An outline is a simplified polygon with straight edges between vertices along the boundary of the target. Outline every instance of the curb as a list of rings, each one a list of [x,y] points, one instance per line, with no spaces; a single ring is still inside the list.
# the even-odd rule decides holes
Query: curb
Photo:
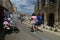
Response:
[[[60,36],[60,33],[59,32],[55,32],[47,29],[43,29],[44,31],[54,34],[58,36]],[[29,26],[30,28],[31,26],[32,25],[25,22],[22,22],[25,24]],[[40,30],[40,29],[39,28],[39,30]]]

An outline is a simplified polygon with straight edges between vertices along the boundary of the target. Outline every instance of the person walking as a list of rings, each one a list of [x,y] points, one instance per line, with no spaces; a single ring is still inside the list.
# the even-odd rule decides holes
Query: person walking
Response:
[[[31,31],[35,33],[36,29],[36,25],[34,24],[36,24],[37,16],[33,13],[31,17],[32,29]]]
[[[38,28],[40,28],[40,31],[42,31],[43,25],[43,18],[41,14],[38,14],[37,17],[37,21],[38,19],[37,24]],[[40,26],[41,27],[39,27],[39,26]]]
[[[4,10],[4,15],[6,19],[7,17],[7,20],[10,16],[10,14],[8,10]]]

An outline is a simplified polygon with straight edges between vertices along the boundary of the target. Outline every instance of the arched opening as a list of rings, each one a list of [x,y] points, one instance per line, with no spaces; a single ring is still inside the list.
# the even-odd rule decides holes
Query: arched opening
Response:
[[[54,27],[54,14],[52,13],[50,13],[48,17],[48,25],[52,27]]]

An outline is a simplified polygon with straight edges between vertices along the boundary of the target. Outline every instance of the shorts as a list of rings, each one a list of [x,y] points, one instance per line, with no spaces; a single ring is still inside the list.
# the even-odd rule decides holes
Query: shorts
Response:
[[[44,23],[42,22],[36,22],[36,26],[39,26]]]
[[[32,26],[36,27],[36,23],[32,23]]]

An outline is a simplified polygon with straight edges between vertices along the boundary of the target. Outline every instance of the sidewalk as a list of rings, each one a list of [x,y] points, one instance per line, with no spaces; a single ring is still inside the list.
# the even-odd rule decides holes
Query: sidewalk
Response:
[[[54,34],[60,36],[60,32],[54,32],[54,31],[43,28],[44,31]],[[31,27],[32,26],[31,23],[27,22],[22,22],[27,25],[29,26],[27,27]]]

